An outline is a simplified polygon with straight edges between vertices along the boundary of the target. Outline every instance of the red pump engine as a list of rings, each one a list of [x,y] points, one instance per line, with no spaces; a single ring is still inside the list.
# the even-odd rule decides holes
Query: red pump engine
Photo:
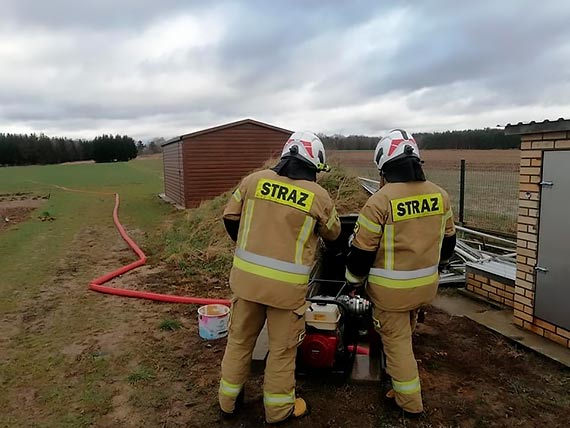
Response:
[[[338,294],[334,296],[318,295],[309,297],[307,300],[311,303],[305,315],[306,327],[306,336],[298,349],[297,358],[298,373],[303,374],[321,370],[338,375],[344,376],[350,373],[356,353],[356,345],[363,322],[367,327],[370,317],[370,302],[358,296],[351,296]]]
[[[339,342],[339,338],[336,332],[318,331],[308,332],[303,342],[300,346],[299,353],[304,365],[311,368],[324,369],[329,369],[333,367],[335,362],[335,355]]]

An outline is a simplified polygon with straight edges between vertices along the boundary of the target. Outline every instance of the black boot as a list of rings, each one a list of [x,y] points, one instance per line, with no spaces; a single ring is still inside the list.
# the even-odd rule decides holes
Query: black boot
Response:
[[[243,406],[245,393],[244,392],[244,388],[242,388],[236,399],[234,410],[233,412],[229,413],[224,411],[220,409],[220,411],[222,418],[226,419],[230,419],[236,416],[242,406]]]
[[[394,394],[393,390],[390,390],[385,396],[390,407],[395,410],[402,413],[403,416],[410,419],[417,419],[421,418],[424,414],[424,412],[417,412],[419,413],[410,412],[400,407],[397,403]]]

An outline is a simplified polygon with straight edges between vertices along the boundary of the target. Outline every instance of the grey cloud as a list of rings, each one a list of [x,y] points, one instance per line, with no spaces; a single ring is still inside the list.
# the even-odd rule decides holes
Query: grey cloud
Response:
[[[456,2],[441,2],[446,5],[436,9],[427,8],[433,2],[424,2],[421,7],[414,11],[413,28],[404,44],[390,60],[394,65],[387,75],[376,81],[367,80],[371,92],[398,89],[412,90],[457,82],[478,80],[492,83],[495,77],[503,84],[495,89],[505,89],[503,76],[511,76],[515,81],[519,75],[532,80],[536,73],[528,73],[528,68],[538,66],[547,68],[551,65],[543,59],[545,52],[570,39],[570,28],[567,23],[570,18],[570,8],[553,7],[551,2],[496,2],[492,4],[482,2],[463,4],[459,9]]]
[[[78,2],[58,0],[47,2],[4,0],[0,32],[0,127],[15,124],[41,129],[82,132],[121,126],[137,135],[169,135],[244,117],[253,117],[293,128],[302,125],[328,132],[378,133],[395,125],[431,127],[488,125],[484,115],[495,118],[524,106],[552,108],[556,117],[570,115],[570,7],[561,2],[507,1],[458,2],[449,0],[423,2],[333,1],[236,1],[204,2],[139,0]],[[205,29],[220,33],[220,39],[205,46],[189,46],[183,50],[151,56],[142,45],[131,52],[133,40],[158,23],[185,13],[196,17],[217,14],[219,28]],[[12,37],[31,36],[23,39],[21,51],[11,57],[1,53]],[[46,35],[54,38],[39,49],[33,45]],[[397,25],[389,26],[391,17],[399,20]]]
[[[311,70],[309,65],[313,56],[319,52],[312,52],[307,45],[316,38],[328,36],[332,43],[346,31],[368,20],[378,12],[387,8],[379,2],[372,1],[336,2],[305,2],[301,1],[281,2],[256,1],[242,4],[234,12],[233,18],[226,29],[226,36],[218,50],[223,64],[228,68],[229,78],[238,85],[266,88],[271,84],[273,88],[284,89],[298,85],[315,72],[326,73],[326,69],[318,70]]]
[[[119,0],[106,0],[84,1],[60,0],[39,1],[33,0],[2,0],[2,6],[3,22],[26,27],[36,27],[51,28],[55,30],[76,29],[117,29],[121,28],[134,29],[140,28],[159,18],[173,15],[180,12],[208,7],[208,2],[196,0]]]

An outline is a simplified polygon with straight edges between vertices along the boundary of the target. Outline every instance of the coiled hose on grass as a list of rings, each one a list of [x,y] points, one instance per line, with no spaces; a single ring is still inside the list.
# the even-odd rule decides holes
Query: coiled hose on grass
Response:
[[[172,295],[118,288],[102,285],[119,276],[146,264],[147,257],[137,244],[130,237],[120,222],[118,215],[120,200],[119,194],[115,192],[115,204],[113,212],[113,217],[114,223],[121,236],[138,257],[137,260],[114,271],[92,280],[89,285],[89,289],[97,292],[126,297],[138,298],[171,303],[192,304],[202,305],[213,304],[231,305],[230,301],[226,299],[217,299]]]

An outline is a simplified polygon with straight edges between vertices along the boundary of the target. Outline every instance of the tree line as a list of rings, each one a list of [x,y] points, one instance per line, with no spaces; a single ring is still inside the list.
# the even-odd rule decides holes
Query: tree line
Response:
[[[515,135],[505,135],[504,131],[500,129],[496,129],[486,128],[487,129],[464,130],[414,134],[417,140],[420,148],[427,149],[466,149],[477,150],[500,149],[515,149],[520,147],[520,137]]]
[[[44,164],[55,164],[68,162],[92,160],[99,162],[127,161],[135,158],[138,153],[135,140],[128,136],[114,135],[101,135],[91,140],[75,139],[56,137],[49,137],[43,134],[20,134],[0,133],[0,166],[14,166]]]
[[[127,161],[141,154],[157,153],[161,151],[160,143],[165,142],[163,138],[153,139],[147,146],[140,141],[135,145],[135,140],[128,136],[114,135],[102,135],[90,140],[75,139],[56,137],[49,137],[43,134],[20,134],[0,133],[0,166],[10,166],[44,164],[54,164],[67,162],[91,160],[99,162]],[[484,129],[422,133],[413,134],[421,149],[511,149],[519,147],[519,136],[506,136],[501,129]],[[338,134],[330,135],[318,134],[326,148],[334,150],[374,150],[380,136],[351,135],[347,136]]]
[[[414,136],[419,145],[420,149],[470,149],[475,150],[498,149],[512,149],[519,148],[520,141],[518,136],[506,136],[503,130],[487,128],[483,129],[453,131],[422,133],[415,133]],[[336,134],[332,135],[318,134],[327,149],[338,150],[374,150],[381,137],[373,137],[361,135],[351,135],[347,136]]]

